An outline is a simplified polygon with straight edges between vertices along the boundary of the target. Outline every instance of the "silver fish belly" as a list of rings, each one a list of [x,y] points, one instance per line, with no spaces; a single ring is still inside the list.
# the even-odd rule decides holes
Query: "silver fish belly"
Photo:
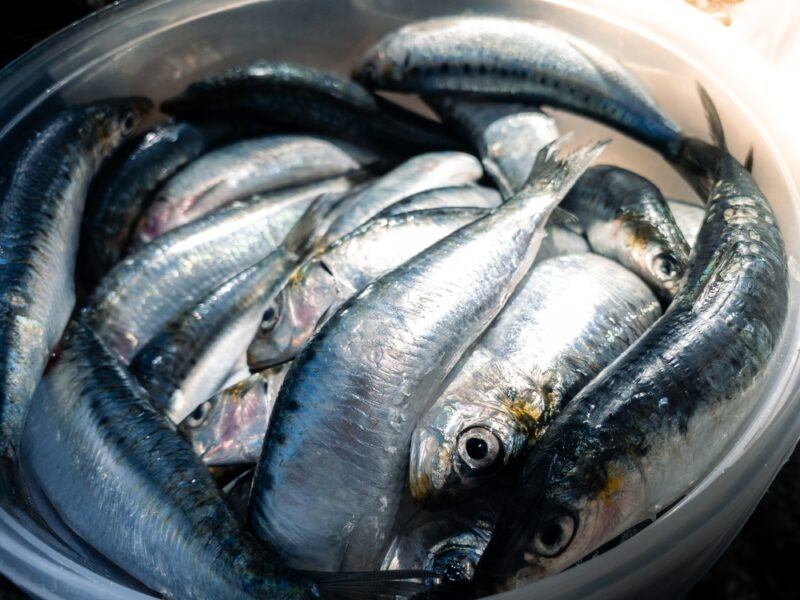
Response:
[[[314,199],[320,194],[347,190],[352,184],[347,178],[341,178],[238,203],[168,233],[130,255],[107,275],[95,291],[85,312],[87,322],[123,363],[128,364],[137,351],[184,309],[196,303],[231,276],[261,260],[279,245],[292,226]]]
[[[500,205],[502,201],[500,194],[495,190],[484,186],[463,185],[436,188],[418,192],[394,203],[381,211],[376,217],[385,217],[420,210],[425,210],[445,208],[494,208]]]
[[[409,470],[409,487],[414,500],[431,507],[447,506],[481,492],[477,488],[502,477],[541,436],[553,419],[578,391],[633,343],[661,314],[659,302],[646,285],[634,274],[606,258],[588,253],[551,258],[535,266],[492,324],[452,373],[445,389],[420,420],[412,439]]]
[[[552,147],[541,151],[531,175],[529,186],[493,212],[460,229],[365,288],[339,309],[297,356],[276,401],[253,486],[250,515],[255,531],[291,564],[323,569],[359,569],[372,567],[389,532],[402,491],[408,448],[414,425],[433,392],[465,350],[496,315],[535,259],[547,218],[577,176],[599,152],[601,145],[581,150],[565,161],[555,158]]]
[[[219,598],[242,599],[257,596],[286,599],[317,598],[320,590],[312,580],[277,566],[242,527],[203,466],[167,420],[151,407],[145,394],[90,330],[75,321],[69,328],[62,351],[37,390],[25,426],[20,450],[24,468],[42,489],[67,525],[98,551],[151,588],[170,598]]]
[[[303,135],[271,135],[234,143],[211,152],[192,163],[168,181],[159,192],[140,222],[133,239],[133,245],[141,245],[178,226],[198,218],[235,200],[288,187],[306,184],[332,177],[346,175],[378,160],[374,154],[350,144],[334,140]]]
[[[701,206],[678,200],[668,200],[667,202],[676,224],[681,231],[689,247],[693,247],[705,217],[705,209]]]
[[[535,107],[522,104],[484,101],[457,100],[448,97],[430,99],[429,103],[442,118],[468,139],[481,157],[484,167],[505,197],[509,197],[521,188],[533,164],[535,156],[542,147],[558,138],[558,130],[554,119]]]
[[[25,412],[50,354],[61,335],[75,304],[74,274],[82,214],[90,181],[106,157],[131,134],[143,115],[151,108],[148,100],[131,98],[106,101],[72,108],[55,116],[28,142],[9,164],[9,172],[0,174],[3,178],[0,201],[0,456],[13,458]]]
[[[543,104],[565,109],[602,121],[670,156],[680,149],[680,133],[678,127],[657,105],[638,79],[613,58],[598,48],[566,32],[541,23],[515,19],[483,16],[460,16],[436,18],[407,25],[386,36],[367,51],[354,71],[354,78],[369,88],[417,93],[423,96],[450,96],[457,99],[488,99]]]

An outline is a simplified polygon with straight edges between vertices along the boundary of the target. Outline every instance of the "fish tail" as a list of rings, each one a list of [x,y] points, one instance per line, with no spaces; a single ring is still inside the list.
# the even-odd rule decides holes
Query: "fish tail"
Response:
[[[564,197],[575,182],[599,155],[610,141],[608,140],[582,146],[562,157],[559,151],[570,136],[566,135],[546,145],[538,152],[530,173],[520,193],[530,194],[547,193],[552,193],[560,199]]]
[[[428,571],[406,570],[389,571],[339,572],[324,573],[316,572],[311,575],[321,588],[323,598],[344,598],[356,600],[364,600],[377,598],[394,599],[398,597],[410,597],[422,593],[431,591],[441,584],[441,578],[437,575]]]
[[[312,251],[317,245],[327,229],[331,224],[334,210],[342,200],[344,196],[339,193],[325,193],[317,197],[309,206],[284,239],[283,247],[286,251],[302,257]]]

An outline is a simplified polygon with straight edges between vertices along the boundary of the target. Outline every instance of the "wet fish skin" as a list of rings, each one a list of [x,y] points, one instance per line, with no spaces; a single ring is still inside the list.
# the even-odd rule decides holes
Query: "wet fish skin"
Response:
[[[344,142],[305,135],[271,135],[237,142],[217,149],[199,158],[169,180],[161,189],[137,225],[132,242],[135,248],[176,227],[201,217],[222,206],[258,193],[266,193],[280,189],[353,173],[379,160],[375,154]]]
[[[394,203],[413,194],[433,188],[470,183],[478,180],[482,176],[483,171],[479,161],[471,155],[459,152],[441,152],[418,155],[406,161],[368,186],[363,190],[345,199],[337,209],[340,215],[331,225],[326,236],[327,243],[331,243],[349,233]]]
[[[593,251],[612,259],[633,271],[652,287],[664,302],[668,303],[680,287],[689,258],[689,247],[660,191],[648,180],[628,170],[608,165],[598,165],[587,170],[564,200],[563,207],[576,215],[585,232]]]
[[[675,221],[691,250],[696,239],[705,217],[705,210],[700,206],[679,200],[675,200],[669,199],[667,203]]]
[[[220,117],[252,118],[257,122],[267,121],[290,127],[340,138],[361,144],[369,144],[379,149],[410,155],[428,151],[459,149],[459,144],[439,124],[403,109],[385,100],[376,97],[354,82],[304,66],[285,63],[256,62],[250,65],[233,68],[221,75],[191,84],[183,93],[163,103],[160,109],[165,113],[192,120],[211,116]]]
[[[27,419],[21,449],[24,464],[67,524],[93,547],[142,582],[170,598],[249,598],[255,595],[286,599],[319,598],[319,589],[312,580],[274,565],[266,554],[239,523],[206,470],[167,420],[151,407],[144,392],[88,328],[75,321],[70,325],[62,352],[37,391]]]
[[[124,364],[128,364],[141,347],[187,307],[196,303],[231,276],[256,263],[277,247],[294,223],[313,200],[322,193],[344,191],[351,187],[352,179],[338,178],[236,203],[198,221],[187,224],[158,238],[125,259],[108,274],[97,288],[84,311],[86,321]]]
[[[296,357],[276,401],[253,486],[249,515],[256,533],[291,565],[323,569],[358,569],[371,567],[389,532],[402,491],[402,477],[413,427],[432,393],[464,351],[496,315],[535,258],[547,218],[575,178],[600,151],[601,145],[582,149],[564,161],[555,158],[552,146],[542,151],[531,174],[531,185],[491,213],[460,229],[370,285],[341,307]],[[335,445],[338,439],[353,443]]]
[[[427,101],[441,118],[468,139],[481,158],[485,169],[507,199],[523,186],[538,151],[545,145],[557,139],[559,135],[555,120],[534,106],[517,103],[456,99],[449,97],[433,97]]]
[[[89,285],[93,286],[121,259],[136,220],[145,208],[152,194],[159,184],[204,152],[219,136],[218,129],[203,128],[187,123],[173,122],[160,124],[142,134],[120,149],[104,167],[92,183],[86,203],[86,209],[82,229],[80,264]]]
[[[660,304],[648,287],[634,274],[604,257],[586,253],[555,257],[538,264],[519,286],[500,314],[452,373],[445,389],[420,420],[412,438],[409,469],[409,487],[414,500],[430,508],[447,507],[480,493],[490,483],[507,474],[537,441],[571,398],[637,339],[661,314]]]
[[[177,425],[198,406],[222,388],[230,375],[236,371],[237,363],[244,357],[249,341],[253,339],[265,310],[305,258],[314,248],[334,217],[330,214],[342,200],[339,194],[323,194],[312,202],[284,237],[280,244],[263,259],[228,279],[199,302],[186,308],[140,350],[132,361],[130,369],[147,391],[153,403]]]
[[[426,210],[446,208],[462,208],[466,207],[491,209],[499,206],[502,201],[500,194],[494,189],[482,186],[470,185],[454,185],[421,191],[400,200],[382,210],[376,217],[386,217],[421,210]]]
[[[181,422],[179,429],[204,463],[210,466],[222,466],[244,464],[256,464],[260,454],[273,405],[289,366],[284,364],[257,372],[248,378],[221,391],[199,406]]]
[[[601,121],[651,146],[666,155],[673,156],[680,150],[681,138],[678,127],[657,105],[638,79],[617,61],[598,48],[566,32],[541,23],[516,19],[485,16],[459,16],[435,18],[409,24],[387,35],[364,54],[353,73],[354,79],[371,89],[417,93],[426,98],[433,96],[450,96],[456,99],[480,99],[543,104],[572,111]]]
[[[562,570],[606,542],[673,503],[709,472],[751,414],[759,380],[779,340],[786,315],[788,291],[785,245],[770,205],[748,171],[727,152],[716,111],[707,96],[705,101],[717,147],[698,140],[688,140],[681,156],[688,177],[701,190],[711,181],[705,219],[695,244],[685,283],[661,319],[571,402],[526,460],[517,491],[512,495],[477,573],[485,586],[512,587],[519,582]]]
[[[144,98],[120,98],[70,108],[52,117],[6,164],[0,194],[0,360],[0,457],[13,458],[26,410],[52,349],[60,338],[75,303],[74,274],[81,218],[89,183],[105,158],[132,133],[152,105]]]
[[[334,314],[343,303],[377,278],[389,272],[450,233],[485,214],[480,208],[416,211],[388,217],[374,219],[312,257],[300,268],[266,311],[258,332],[248,348],[248,362],[253,370],[290,361],[326,320]]]

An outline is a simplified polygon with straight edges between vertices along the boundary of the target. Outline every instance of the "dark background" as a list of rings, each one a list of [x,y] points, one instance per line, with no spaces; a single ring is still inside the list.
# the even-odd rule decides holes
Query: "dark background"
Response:
[[[782,470],[757,509],[740,534],[720,560],[688,595],[689,600],[730,600],[793,599],[800,598],[800,570],[796,562],[800,556],[800,453],[796,453]],[[112,3],[107,0],[63,0],[51,2],[40,0],[25,0],[4,5],[0,25],[0,67],[22,53],[35,43],[103,5]],[[11,583],[0,575],[0,599],[25,598]]]

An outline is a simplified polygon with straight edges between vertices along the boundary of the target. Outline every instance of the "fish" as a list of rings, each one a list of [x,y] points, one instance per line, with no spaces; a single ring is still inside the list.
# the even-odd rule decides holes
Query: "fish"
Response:
[[[680,200],[674,200],[670,199],[666,201],[677,225],[681,231],[690,249],[693,247],[696,239],[705,217],[705,210],[698,205]]]
[[[195,305],[189,306],[148,342],[135,356],[129,369],[146,390],[152,402],[174,423],[179,423],[199,405],[221,389],[229,375],[235,370],[240,357],[244,356],[250,341],[256,334],[264,311],[317,242],[329,224],[331,209],[342,200],[338,194],[327,194],[315,199],[277,247],[263,259],[230,278]]]
[[[438,187],[470,183],[479,179],[483,175],[483,170],[478,160],[471,155],[459,152],[425,153],[411,158],[380,178],[363,190],[345,199],[337,209],[339,217],[333,221],[326,235],[326,239],[329,243],[349,233],[392,204],[415,193]]]
[[[89,287],[93,287],[123,256],[136,221],[152,199],[153,193],[160,184],[221,140],[236,136],[238,128],[228,124],[198,126],[183,122],[168,122],[159,124],[131,140],[119,149],[100,171],[90,186],[82,227],[79,261],[83,276]]]
[[[0,457],[13,460],[26,410],[52,350],[60,338],[75,304],[74,274],[81,218],[90,181],[105,159],[132,134],[153,105],[149,100],[142,98],[118,98],[73,107],[53,115],[2,166],[0,194],[0,360]]]
[[[554,119],[534,106],[511,102],[494,102],[483,100],[468,100],[434,96],[427,101],[441,118],[464,136],[478,153],[486,171],[493,180],[504,197],[508,198],[521,188],[539,150],[559,137],[558,129]]]
[[[577,393],[649,328],[662,313],[659,301],[644,282],[628,270],[601,256],[586,253],[555,257],[538,264],[524,280],[492,324],[451,374],[445,389],[420,419],[412,439],[409,466],[409,489],[415,501],[429,508],[444,508],[474,496],[512,470],[529,449],[534,447],[549,425]]]
[[[162,236],[125,258],[100,283],[83,309],[85,321],[124,364],[128,365],[138,351],[188,306],[195,304],[230,277],[256,263],[276,248],[312,201],[321,194],[343,192],[353,186],[350,178],[338,178],[235,203],[203,218],[178,228]]]
[[[587,170],[578,181],[564,200],[563,207],[577,217],[594,252],[615,260],[638,275],[654,289],[664,303],[668,303],[679,289],[686,269],[690,249],[666,202],[658,188],[641,176],[625,169],[607,165],[596,165]]]
[[[470,185],[453,185],[418,192],[394,203],[382,210],[376,217],[387,217],[414,211],[447,208],[494,208],[500,205],[502,201],[500,194],[494,189],[482,186]]]
[[[491,536],[502,505],[497,491],[486,497],[478,497],[441,511],[429,511],[415,507],[411,510],[404,506],[400,511],[399,525],[382,558],[381,569],[387,570],[408,569],[419,569],[439,574],[453,597],[454,585],[470,583],[474,577],[477,566]]]
[[[178,429],[191,444],[195,452],[207,466],[223,466],[247,464],[255,465],[260,454],[274,403],[290,363],[285,363],[259,372],[219,392],[201,404],[180,423]]]
[[[700,88],[714,142],[688,138],[675,164],[706,200],[706,215],[694,247],[684,284],[662,317],[635,343],[577,395],[545,433],[534,450],[527,455],[513,493],[509,495],[494,534],[478,568],[477,579],[484,589],[506,588],[562,570],[635,525],[646,522],[679,499],[708,473],[728,448],[752,412],[760,378],[778,342],[786,318],[788,291],[786,257],[783,238],[769,203],[748,171],[728,152],[720,119],[708,94]]]
[[[342,304],[377,278],[391,271],[441,239],[485,214],[484,210],[472,208],[447,208],[433,210],[417,211],[374,219],[311,257],[299,268],[271,305],[265,309],[259,328],[247,351],[247,359],[251,369],[261,369],[291,360],[326,320],[335,313]]]
[[[296,273],[264,313],[259,330],[248,348],[247,361],[252,369],[260,369],[291,360],[309,339],[345,301],[379,277],[389,272],[450,233],[483,215],[485,210],[473,207],[429,209],[405,211],[403,206],[394,205],[387,208],[387,216],[378,216],[308,260]],[[589,252],[587,241],[570,230],[548,223],[536,260],[541,261],[556,255]],[[419,194],[435,194],[437,190]]]
[[[390,531],[400,498],[413,428],[431,395],[460,357],[496,315],[533,262],[541,242],[547,218],[575,179],[602,149],[603,143],[581,148],[562,160],[551,145],[540,151],[526,187],[500,207],[456,231],[371,284],[341,306],[295,358],[277,398],[252,488],[249,519],[257,535],[290,566],[316,570],[371,569]]]
[[[409,156],[423,152],[443,150],[457,150],[461,145],[439,123],[403,109],[388,100],[374,96],[355,82],[305,66],[276,62],[259,61],[248,65],[235,67],[219,75],[191,84],[180,94],[163,102],[161,112],[192,121],[214,118],[250,119],[257,124],[270,123],[290,128],[339,138],[387,152]]]
[[[326,581],[337,582],[336,576],[293,572],[277,564],[240,523],[206,469],[168,420],[151,406],[144,391],[94,333],[77,318],[69,325],[62,349],[37,390],[25,423],[20,450],[26,472],[40,487],[65,523],[90,545],[122,569],[165,597],[190,599],[267,597],[286,600],[315,599],[326,593]]]
[[[246,140],[224,146],[199,158],[169,180],[158,193],[137,226],[132,243],[135,248],[174,228],[203,216],[235,200],[243,199],[253,195],[350,174],[380,161],[375,154],[353,145],[335,140],[303,135],[270,135]]]
[[[679,127],[665,114],[639,80],[615,59],[599,48],[567,32],[543,23],[510,18],[472,15],[436,18],[412,23],[388,34],[372,46],[360,59],[353,71],[353,78],[367,88],[419,94],[423,97],[448,96],[456,100],[492,100],[546,105],[570,111],[598,120],[646,144],[665,155],[674,156],[680,149],[683,140]]]

